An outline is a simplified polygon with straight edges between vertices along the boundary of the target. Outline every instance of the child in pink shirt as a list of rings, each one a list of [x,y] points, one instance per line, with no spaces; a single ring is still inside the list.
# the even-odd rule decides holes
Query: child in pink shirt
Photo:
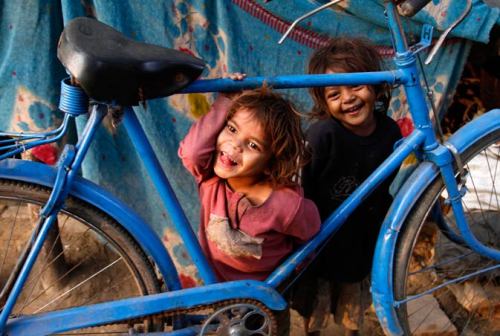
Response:
[[[199,231],[199,240],[220,281],[247,279],[264,280],[297,245],[306,241],[316,234],[320,227],[319,213],[313,202],[304,198],[302,189],[297,182],[297,174],[303,162],[304,146],[299,115],[287,100],[267,88],[244,92],[232,100],[221,94],[216,100],[208,113],[193,124],[187,135],[180,144],[179,155],[184,165],[196,179],[201,203],[201,221]]]

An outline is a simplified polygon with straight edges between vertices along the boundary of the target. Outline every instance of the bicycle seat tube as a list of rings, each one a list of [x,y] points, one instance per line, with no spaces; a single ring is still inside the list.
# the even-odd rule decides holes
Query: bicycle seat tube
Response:
[[[0,334],[1,334],[10,313],[14,307],[16,301],[19,296],[44,242],[49,230],[54,222],[67,194],[68,194],[71,187],[71,183],[80,170],[81,164],[87,152],[97,130],[106,114],[106,107],[102,105],[96,105],[93,109],[91,116],[86,126],[82,136],[75,148],[68,145],[64,153],[70,153],[66,155],[62,155],[58,164],[58,172],[53,191],[50,196],[48,202],[45,204],[40,213],[40,228],[38,234],[34,234],[32,247],[7,299],[0,316]]]

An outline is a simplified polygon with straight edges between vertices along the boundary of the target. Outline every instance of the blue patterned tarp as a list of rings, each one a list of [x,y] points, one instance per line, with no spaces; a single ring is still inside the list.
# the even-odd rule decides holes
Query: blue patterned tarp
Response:
[[[60,122],[61,115],[57,111],[59,81],[67,75],[56,58],[57,40],[65,22],[77,16],[92,16],[114,27],[132,38],[189,52],[206,60],[208,66],[204,78],[219,77],[228,72],[243,71],[252,76],[304,73],[307,60],[313,49],[325,42],[328,36],[345,35],[362,35],[373,40],[388,57],[391,53],[390,41],[380,0],[347,0],[339,7],[330,8],[304,22],[283,45],[276,44],[289,22],[327,1],[301,0],[290,1],[276,0],[270,2],[246,0],[123,0],[117,1],[79,0],[32,0],[16,1],[0,0],[0,125],[3,130],[36,131],[52,128]],[[105,126],[85,163],[84,175],[115,193],[138,211],[164,239],[175,260],[183,269],[184,280],[189,284],[194,271],[177,234],[173,231],[166,213],[123,129]],[[188,94],[153,100],[144,108],[138,108],[138,114],[185,210],[195,228],[198,220],[198,202],[193,181],[177,159],[176,150],[179,142],[194,119],[206,111],[212,98],[211,94]],[[446,107],[460,75],[472,41],[487,42],[490,30],[499,20],[499,10],[489,8],[479,0],[474,0],[472,13],[454,32],[454,36],[425,71],[440,106]],[[413,19],[404,19],[403,23],[412,35],[418,36],[422,23],[427,22],[442,30],[459,15],[466,1],[435,0]],[[396,88],[390,113],[404,128],[411,124],[406,114],[406,103]],[[311,103],[305,89],[287,91],[305,112]],[[82,125],[77,124],[75,130],[79,131]]]

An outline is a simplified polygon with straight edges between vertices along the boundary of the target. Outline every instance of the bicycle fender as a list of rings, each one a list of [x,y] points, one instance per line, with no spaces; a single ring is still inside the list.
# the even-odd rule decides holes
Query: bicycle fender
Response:
[[[393,282],[393,270],[394,254],[398,235],[405,219],[421,195],[439,172],[439,168],[430,162],[422,162],[415,170],[406,181],[397,194],[387,214],[379,234],[376,246],[372,271],[371,291],[376,312],[386,335],[403,335],[403,331],[398,321],[394,307]],[[500,108],[488,112],[470,122],[461,128],[449,138],[447,142],[456,148],[460,154],[466,150],[481,136],[492,133],[500,128]]]
[[[166,283],[168,290],[176,290],[181,288],[179,278],[171,257],[156,233],[151,229],[147,223],[129,207],[106,190],[90,181],[80,177],[76,177],[73,183],[69,194],[89,203],[98,208],[117,221],[122,224],[123,228],[133,237],[144,250],[154,261],[158,267]],[[7,178],[24,182],[29,182],[48,187],[52,187],[57,175],[57,169],[42,163],[15,159],[5,159],[0,162],[0,178]]]
[[[487,112],[463,126],[448,139],[447,142],[453,145],[458,151],[460,153],[464,152],[474,141],[476,139],[481,136],[492,133],[500,128],[500,109],[495,109]]]

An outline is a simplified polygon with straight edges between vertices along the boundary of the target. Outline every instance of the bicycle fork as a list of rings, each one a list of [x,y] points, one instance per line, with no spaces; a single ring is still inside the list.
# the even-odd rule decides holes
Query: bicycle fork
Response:
[[[436,164],[439,168],[448,194],[448,200],[454,213],[457,227],[460,234],[459,238],[461,238],[470,249],[485,257],[498,261],[500,261],[500,251],[489,247],[479,241],[471,230],[464,212],[462,201],[463,194],[456,180],[452,164],[454,159],[460,172],[462,163],[459,155],[452,155],[454,152],[454,147],[450,144],[445,145],[440,145],[435,149],[426,153],[429,160]]]
[[[87,153],[96,131],[100,125],[107,112],[107,106],[100,104],[92,106],[92,111],[83,133],[76,146],[70,145],[65,146],[57,165],[57,173],[53,188],[47,202],[40,211],[38,222],[35,227],[31,238],[26,247],[24,252],[18,261],[15,272],[10,276],[9,281],[14,283],[10,286],[6,286],[7,290],[2,294],[8,296],[0,314],[0,334],[3,334],[7,320],[18,298],[45,241],[49,231],[56,220],[58,215],[71,188],[73,182],[80,169],[84,158]]]

